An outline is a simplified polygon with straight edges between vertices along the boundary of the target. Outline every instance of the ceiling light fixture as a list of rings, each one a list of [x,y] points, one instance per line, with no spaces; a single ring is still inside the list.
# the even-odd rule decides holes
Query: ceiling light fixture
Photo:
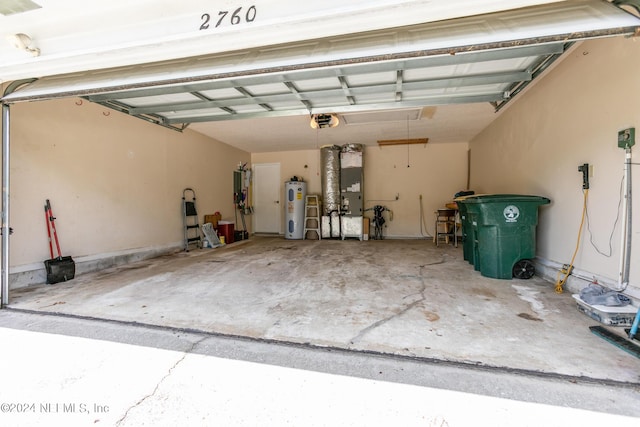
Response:
[[[36,47],[32,47],[33,42],[30,36],[26,34],[22,33],[16,33],[18,34],[9,35],[7,38],[13,45],[16,48],[30,53],[34,57],[40,56],[40,49]]]
[[[312,129],[330,128],[338,126],[339,122],[340,122],[338,116],[334,114],[312,114],[311,117],[310,125]]]

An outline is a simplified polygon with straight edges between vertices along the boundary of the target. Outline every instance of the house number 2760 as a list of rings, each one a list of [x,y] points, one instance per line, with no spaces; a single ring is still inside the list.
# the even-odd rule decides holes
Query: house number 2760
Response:
[[[256,19],[257,11],[256,6],[252,5],[245,10],[241,7],[239,7],[232,12],[230,11],[219,11],[217,17],[217,22],[215,15],[212,20],[211,14],[207,13],[202,14],[201,21],[200,30],[207,30],[212,26],[215,28],[225,25],[237,25],[244,22],[250,23]]]

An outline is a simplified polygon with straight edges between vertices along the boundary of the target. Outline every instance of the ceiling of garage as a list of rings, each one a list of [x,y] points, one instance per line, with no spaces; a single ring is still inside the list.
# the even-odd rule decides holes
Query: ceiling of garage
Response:
[[[102,105],[169,128],[181,130],[187,127],[250,152],[304,149],[335,143],[355,142],[372,145],[379,139],[429,138],[431,142],[463,142],[469,140],[495,118],[497,111],[551,65],[573,42],[589,38],[636,33],[640,20],[607,2],[577,0],[476,16],[265,46],[259,46],[149,64],[83,72],[42,78],[7,97],[10,102],[66,96],[80,96]],[[340,126],[329,129],[312,129],[309,125],[313,114],[334,113],[340,118]]]

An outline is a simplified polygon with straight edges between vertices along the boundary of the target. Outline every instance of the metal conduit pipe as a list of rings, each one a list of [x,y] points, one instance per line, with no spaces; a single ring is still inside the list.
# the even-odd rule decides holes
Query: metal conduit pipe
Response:
[[[625,198],[626,200],[625,238],[624,259],[624,264],[622,270],[621,284],[623,291],[628,286],[629,282],[631,256],[632,240],[632,190],[631,149],[629,146],[625,151],[625,168],[626,190]]]
[[[1,238],[2,242],[1,246],[2,254],[0,262],[1,276],[0,295],[0,307],[5,307],[9,301],[9,237],[10,233],[9,224],[9,182],[10,176],[9,155],[10,139],[9,141],[10,108],[8,104],[2,102],[2,187]]]

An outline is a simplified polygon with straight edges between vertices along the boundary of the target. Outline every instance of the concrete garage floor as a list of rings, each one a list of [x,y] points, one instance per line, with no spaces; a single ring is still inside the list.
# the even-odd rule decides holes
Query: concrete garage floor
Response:
[[[312,241],[285,240],[278,237],[255,237],[222,248],[199,250],[162,257],[78,277],[69,282],[12,290],[9,308],[13,309],[128,322],[257,339],[395,355],[426,361],[444,361],[536,376],[545,375],[576,381],[600,382],[638,389],[640,382],[640,360],[628,354],[590,333],[588,327],[598,323],[578,312],[570,294],[555,294],[552,284],[535,277],[530,280],[497,280],[483,277],[462,259],[462,248],[449,245],[434,246],[430,240],[338,241],[334,240]]]

